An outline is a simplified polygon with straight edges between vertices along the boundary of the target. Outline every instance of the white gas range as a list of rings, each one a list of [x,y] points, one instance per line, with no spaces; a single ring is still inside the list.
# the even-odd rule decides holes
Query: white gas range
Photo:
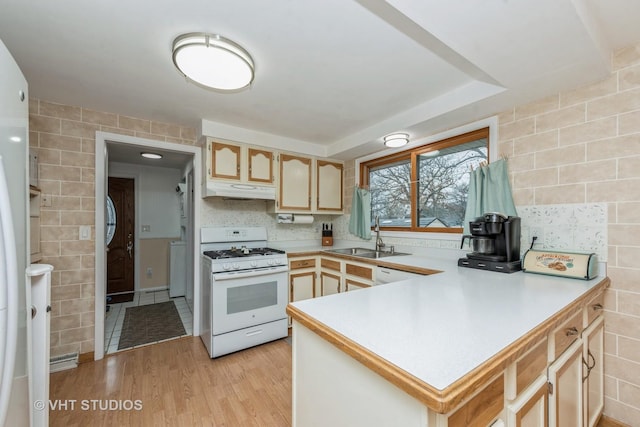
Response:
[[[266,247],[267,241],[267,230],[262,227],[202,227],[201,232],[201,243],[202,255],[201,310],[202,316],[201,337],[211,357],[213,358],[287,336],[288,332],[288,324],[285,310],[288,299],[288,265],[286,252]]]

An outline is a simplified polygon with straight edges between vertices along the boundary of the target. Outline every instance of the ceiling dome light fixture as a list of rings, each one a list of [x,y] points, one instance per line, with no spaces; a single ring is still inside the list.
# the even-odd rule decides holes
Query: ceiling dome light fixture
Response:
[[[394,133],[384,137],[384,142],[385,146],[393,148],[397,148],[406,145],[409,141],[409,135],[405,133]]]
[[[188,33],[177,37],[173,43],[173,61],[178,70],[189,80],[200,86],[220,91],[235,91],[249,86],[254,78],[254,62],[248,52],[236,43],[217,34],[199,33]]]
[[[142,152],[140,153],[141,157],[142,157],[150,159],[162,159],[163,157],[161,154],[149,152]]]

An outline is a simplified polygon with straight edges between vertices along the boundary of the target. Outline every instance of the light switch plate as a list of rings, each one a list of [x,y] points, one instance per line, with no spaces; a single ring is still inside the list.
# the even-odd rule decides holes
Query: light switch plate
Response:
[[[79,229],[79,240],[90,240],[91,238],[91,226],[80,226]]]
[[[150,225],[142,225],[142,232],[150,232]]]

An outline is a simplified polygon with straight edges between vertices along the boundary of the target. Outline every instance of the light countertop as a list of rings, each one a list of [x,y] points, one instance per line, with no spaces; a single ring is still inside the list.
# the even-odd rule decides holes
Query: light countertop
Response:
[[[509,274],[458,267],[455,260],[439,259],[412,255],[392,257],[394,263],[440,270],[441,273],[351,292],[290,303],[293,308],[345,337],[357,345],[377,355],[409,374],[439,390],[445,389],[576,300],[603,281],[604,276],[588,281],[516,272]]]

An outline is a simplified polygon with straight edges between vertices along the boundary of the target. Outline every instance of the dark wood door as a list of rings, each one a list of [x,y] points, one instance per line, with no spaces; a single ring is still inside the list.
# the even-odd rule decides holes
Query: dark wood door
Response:
[[[113,202],[116,214],[115,229],[113,237],[107,248],[107,295],[128,292],[134,292],[134,254],[135,228],[134,179],[108,177],[108,193]]]

